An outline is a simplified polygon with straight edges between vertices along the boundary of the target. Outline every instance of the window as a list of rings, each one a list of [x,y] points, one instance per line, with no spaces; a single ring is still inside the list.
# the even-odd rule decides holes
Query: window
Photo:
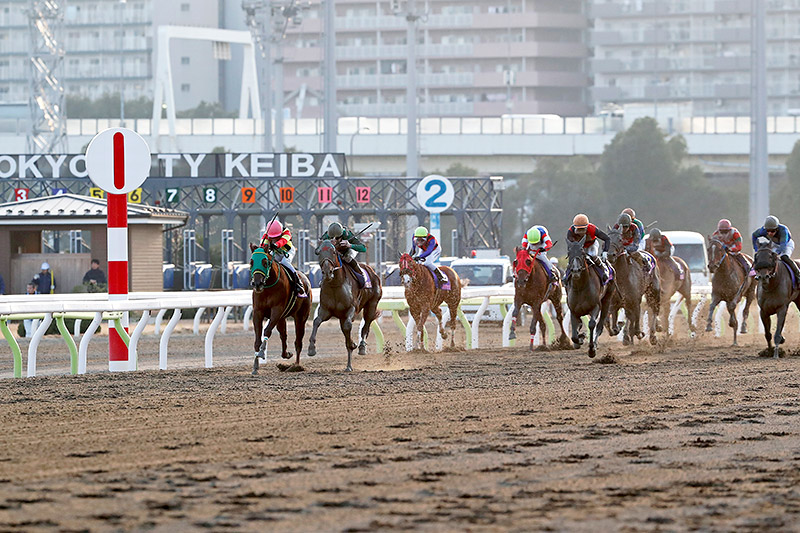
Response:
[[[188,56],[185,56],[181,57],[181,64],[184,65],[189,65],[190,63],[190,59]]]
[[[190,84],[186,83],[182,84],[181,85],[181,91],[184,92],[189,92],[190,90]]]
[[[188,12],[190,9],[190,4],[188,3],[182,3],[180,7],[181,11],[184,12]]]

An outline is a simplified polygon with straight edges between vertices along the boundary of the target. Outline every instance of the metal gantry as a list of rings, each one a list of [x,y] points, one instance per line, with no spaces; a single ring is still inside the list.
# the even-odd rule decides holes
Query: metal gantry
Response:
[[[31,116],[31,125],[27,140],[28,153],[50,153],[67,152],[66,137],[65,93],[61,79],[64,61],[64,2],[57,0],[29,0],[28,11],[30,40],[29,87],[29,105]]]

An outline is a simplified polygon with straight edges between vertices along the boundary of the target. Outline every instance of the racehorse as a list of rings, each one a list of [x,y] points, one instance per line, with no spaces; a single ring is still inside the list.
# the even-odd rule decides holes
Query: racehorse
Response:
[[[649,339],[652,345],[656,343],[656,322],[661,304],[661,294],[658,274],[654,268],[652,272],[645,272],[626,251],[622,241],[622,230],[618,228],[609,228],[609,246],[608,259],[615,272],[616,297],[610,314],[611,322],[608,327],[613,335],[619,334],[619,324],[615,324],[619,307],[624,308],[626,317],[623,340],[623,344],[627,345],[633,342],[634,337],[643,338],[644,334],[640,328],[642,296],[645,297],[649,314]]]
[[[756,284],[748,275],[749,271],[727,251],[724,242],[712,236],[707,236],[708,244],[709,270],[712,274],[711,283],[712,288],[710,305],[706,328],[707,333],[712,330],[712,321],[714,312],[718,304],[723,301],[725,302],[729,313],[729,324],[733,331],[733,344],[737,346],[737,338],[738,322],[736,314],[736,309],[743,295],[745,299],[741,329],[742,334],[747,333],[747,322],[750,304],[754,298]],[[745,255],[748,262],[752,264],[751,259]]]
[[[314,252],[319,256],[319,264],[323,275],[320,287],[320,301],[317,315],[314,319],[312,333],[309,341],[308,356],[316,355],[316,337],[319,325],[332,317],[339,319],[348,355],[346,371],[352,371],[352,351],[357,347],[351,338],[352,322],[356,314],[363,311],[364,323],[360,333],[360,342],[358,346],[359,355],[366,355],[366,342],[371,324],[377,317],[377,307],[382,295],[380,280],[372,268],[365,264],[360,264],[362,270],[370,277],[372,288],[360,288],[355,275],[349,267],[344,265],[334,243],[329,240],[323,240]]]
[[[544,266],[536,259],[536,255],[532,256],[527,250],[517,247],[514,263],[515,273],[515,287],[514,310],[512,316],[510,339],[516,338],[515,328],[519,312],[523,305],[529,305],[533,311],[530,327],[530,347],[532,351],[537,322],[538,322],[542,339],[546,339],[546,326],[541,311],[542,304],[546,301],[550,301],[555,309],[556,317],[561,333],[557,345],[563,347],[569,347],[569,340],[563,328],[562,286],[560,282],[555,286],[550,285]]]
[[[584,332],[578,333],[582,325],[581,317],[589,314],[589,357],[593,358],[596,354],[596,340],[601,335],[611,300],[614,294],[614,285],[610,283],[603,285],[600,277],[595,268],[588,265],[586,252],[584,248],[585,236],[577,242],[568,242],[568,266],[570,273],[569,280],[567,284],[567,302],[571,317],[572,340],[574,348],[579,349],[586,336]],[[595,327],[597,331],[595,336]]]
[[[779,347],[785,340],[782,335],[782,331],[790,303],[794,302],[795,306],[800,310],[800,291],[794,288],[789,267],[782,262],[768,244],[760,245],[754,257],[755,278],[758,284],[757,298],[760,309],[760,315],[769,350],[773,349],[771,329],[771,315],[777,314],[776,328],[774,336],[774,357],[779,358]]]
[[[438,288],[431,272],[424,266],[415,261],[409,253],[403,253],[399,260],[399,274],[405,286],[405,298],[408,303],[410,312],[415,321],[414,342],[414,349],[423,346],[424,324],[430,312],[438,319],[440,333],[443,339],[448,339],[440,305],[445,302],[448,307],[450,316],[446,326],[450,329],[450,347],[455,348],[455,331],[457,323],[457,314],[461,299],[461,292],[462,284],[456,272],[449,267],[445,266],[439,267],[448,279],[451,287],[449,290],[442,290]]]
[[[675,305],[680,305],[681,300],[685,300],[687,308],[687,313],[690,332],[695,333],[695,327],[692,320],[692,300],[691,293],[692,285],[690,273],[688,265],[682,258],[675,256],[670,257],[660,258],[656,257],[661,291],[660,297],[661,307],[659,315],[659,320],[661,324],[667,324],[669,318],[670,304],[672,297],[676,292],[681,295]],[[681,279],[669,264],[670,260],[677,262],[683,273],[683,279]]]
[[[253,375],[257,374],[259,367],[259,358],[266,358],[266,350],[273,328],[277,328],[282,342],[281,358],[290,359],[293,355],[287,351],[287,340],[286,319],[291,316],[295,322],[295,342],[296,358],[293,369],[300,370],[300,356],[305,328],[312,304],[311,288],[308,278],[301,272],[297,272],[308,296],[304,298],[298,298],[294,290],[290,276],[277,261],[269,250],[250,243],[251,255],[250,265],[253,308],[253,323],[255,333]],[[266,317],[267,323],[262,333],[262,325]]]

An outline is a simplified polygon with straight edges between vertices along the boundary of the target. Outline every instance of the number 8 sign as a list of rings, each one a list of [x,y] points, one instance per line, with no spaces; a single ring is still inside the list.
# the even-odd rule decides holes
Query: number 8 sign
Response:
[[[421,207],[430,213],[440,213],[448,209],[453,204],[455,193],[454,188],[451,182],[445,177],[438,175],[429,175],[420,182],[417,188],[417,199]]]

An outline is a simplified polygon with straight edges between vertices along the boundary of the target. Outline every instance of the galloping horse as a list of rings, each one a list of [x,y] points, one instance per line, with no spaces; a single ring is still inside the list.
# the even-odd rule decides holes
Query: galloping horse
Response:
[[[652,272],[645,272],[625,250],[622,240],[622,232],[620,228],[614,229],[609,227],[609,251],[608,256],[609,262],[616,271],[615,283],[617,290],[617,298],[612,306],[610,332],[615,335],[619,333],[619,326],[615,324],[618,308],[624,308],[626,319],[623,340],[623,344],[627,345],[633,342],[634,337],[643,338],[644,334],[640,326],[642,297],[644,296],[646,300],[650,318],[649,323],[649,339],[652,345],[656,343],[656,323],[661,303],[661,294],[658,274],[654,268]]]
[[[423,346],[423,340],[424,324],[430,312],[438,319],[440,333],[443,339],[448,339],[440,306],[445,302],[448,306],[450,317],[447,325],[450,330],[451,349],[455,347],[454,339],[457,322],[457,314],[461,299],[461,290],[462,286],[458,275],[450,267],[444,266],[439,267],[449,280],[451,289],[447,290],[438,289],[431,273],[427,268],[415,261],[410,254],[405,253],[400,256],[399,263],[399,272],[405,287],[405,297],[408,303],[410,312],[415,321],[414,342],[413,348]]]
[[[656,257],[661,291],[660,297],[661,307],[659,315],[659,320],[661,324],[667,324],[671,307],[670,303],[673,295],[677,292],[681,295],[675,305],[680,305],[681,299],[686,302],[689,327],[691,332],[695,333],[695,327],[692,320],[692,300],[691,293],[692,285],[689,267],[687,263],[681,258],[676,256],[661,258]],[[669,264],[670,259],[678,263],[683,272],[683,279],[681,279]]]
[[[356,314],[363,311],[364,324],[360,332],[359,355],[366,355],[366,341],[372,321],[377,318],[377,306],[382,295],[382,291],[379,278],[371,267],[361,262],[360,267],[370,277],[372,288],[359,288],[355,275],[350,268],[344,265],[334,244],[329,240],[323,240],[314,252],[319,256],[319,262],[323,277],[320,286],[320,300],[318,313],[313,322],[313,327],[309,343],[308,356],[316,355],[316,336],[319,325],[332,317],[338,318],[345,338],[345,343],[348,355],[346,371],[352,371],[352,351],[357,347],[351,338],[352,322]]]
[[[741,326],[741,334],[747,333],[747,321],[749,314],[749,307],[754,297],[756,284],[748,275],[748,270],[728,252],[724,243],[716,237],[708,236],[708,244],[709,270],[712,274],[711,283],[712,288],[711,301],[706,327],[707,332],[712,330],[712,321],[714,312],[718,304],[722,301],[726,302],[729,314],[729,324],[733,331],[733,345],[737,344],[738,321],[736,315],[736,309],[743,295],[746,299],[743,311],[743,318]],[[751,259],[745,255],[748,261],[752,263]]]
[[[282,344],[281,358],[290,359],[293,355],[287,351],[287,338],[286,319],[290,316],[295,319],[295,342],[296,358],[294,366],[299,369],[300,356],[306,321],[310,313],[312,300],[310,283],[302,272],[297,273],[308,295],[306,298],[298,298],[294,290],[290,276],[285,270],[273,257],[269,250],[250,243],[251,255],[250,267],[253,304],[253,323],[255,333],[253,375],[257,374],[259,367],[259,358],[264,358],[268,341],[274,327],[278,329]],[[266,317],[267,323],[262,333],[262,324]]]
[[[800,291],[794,288],[788,265],[784,264],[768,244],[759,246],[754,258],[754,268],[758,285],[757,299],[760,310],[760,315],[769,350],[773,349],[771,329],[771,315],[777,314],[776,330],[774,336],[774,357],[779,358],[779,347],[785,340],[782,335],[782,331],[790,303],[794,302],[795,306],[800,310]]]
[[[567,286],[567,302],[571,317],[572,340],[574,348],[579,349],[586,336],[585,333],[578,333],[582,325],[581,317],[589,314],[589,357],[593,358],[596,354],[596,339],[601,335],[611,300],[614,295],[614,285],[610,283],[603,285],[600,277],[595,268],[588,265],[584,245],[586,236],[576,242],[568,242],[568,261],[570,276]]]
[[[546,271],[539,261],[526,250],[521,248],[516,248],[516,258],[514,262],[515,274],[515,287],[514,310],[512,316],[510,339],[516,338],[515,328],[520,309],[526,304],[530,306],[533,311],[530,327],[530,347],[532,351],[537,322],[538,323],[543,341],[546,345],[546,326],[541,311],[541,307],[544,302],[549,300],[555,308],[556,316],[561,334],[556,345],[569,347],[569,340],[563,328],[562,287],[560,281],[557,286],[550,287]]]

